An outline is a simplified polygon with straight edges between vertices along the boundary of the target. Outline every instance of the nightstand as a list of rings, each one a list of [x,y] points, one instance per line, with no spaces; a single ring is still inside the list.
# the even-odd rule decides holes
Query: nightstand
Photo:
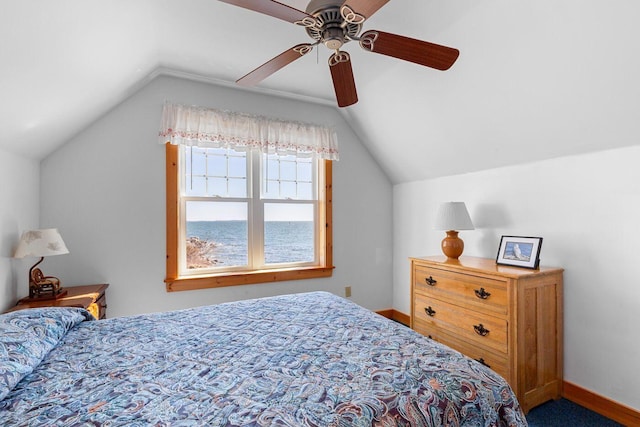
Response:
[[[102,319],[106,318],[106,290],[110,284],[95,284],[91,285],[71,286],[63,287],[67,292],[65,296],[56,299],[40,300],[29,299],[28,297],[20,299],[17,304],[7,311],[14,311],[28,308],[45,307],[79,307],[87,309],[96,319]]]

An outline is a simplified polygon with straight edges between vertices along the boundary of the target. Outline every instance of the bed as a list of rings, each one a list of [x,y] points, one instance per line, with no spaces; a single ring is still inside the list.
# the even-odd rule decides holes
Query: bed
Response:
[[[95,321],[89,312],[79,308],[43,308],[22,310],[0,315],[0,426],[343,426],[524,426],[528,425],[517,400],[506,381],[482,364],[340,297],[323,291],[226,303],[183,310]]]

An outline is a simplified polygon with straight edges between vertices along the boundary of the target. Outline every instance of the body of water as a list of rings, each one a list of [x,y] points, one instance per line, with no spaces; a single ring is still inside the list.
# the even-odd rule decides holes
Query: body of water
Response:
[[[265,223],[265,264],[300,262],[314,262],[314,237],[313,222],[301,221],[276,221]],[[247,254],[248,228],[247,221],[188,221],[187,226],[187,237],[196,237],[202,240],[215,242],[215,248],[206,256],[217,261],[217,266],[238,266],[247,265],[248,261]]]

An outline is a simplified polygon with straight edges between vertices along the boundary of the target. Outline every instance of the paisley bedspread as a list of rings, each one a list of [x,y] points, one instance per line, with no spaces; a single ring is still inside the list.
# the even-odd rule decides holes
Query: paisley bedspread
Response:
[[[95,321],[82,309],[47,308],[17,311],[0,316],[0,426],[232,426],[527,426],[526,420],[508,384],[490,369],[448,348],[342,298],[323,291],[227,303],[184,310]]]

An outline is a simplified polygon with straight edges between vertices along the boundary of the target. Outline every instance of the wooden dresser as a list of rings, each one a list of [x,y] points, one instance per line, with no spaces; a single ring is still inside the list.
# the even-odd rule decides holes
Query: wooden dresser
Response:
[[[102,319],[106,318],[106,290],[109,284],[93,284],[95,285],[67,286],[63,287],[67,292],[64,296],[56,299],[45,299],[37,300],[26,298],[19,300],[17,304],[8,311],[14,311],[29,308],[53,306],[56,307],[81,307],[86,309],[97,319]]]
[[[505,378],[514,390],[524,411],[549,400],[561,398],[563,359],[563,315],[562,310],[563,268],[542,268],[535,270],[497,265],[493,259],[466,257],[449,261],[443,255],[423,258],[411,258],[411,327],[418,332],[447,345],[488,366]]]

